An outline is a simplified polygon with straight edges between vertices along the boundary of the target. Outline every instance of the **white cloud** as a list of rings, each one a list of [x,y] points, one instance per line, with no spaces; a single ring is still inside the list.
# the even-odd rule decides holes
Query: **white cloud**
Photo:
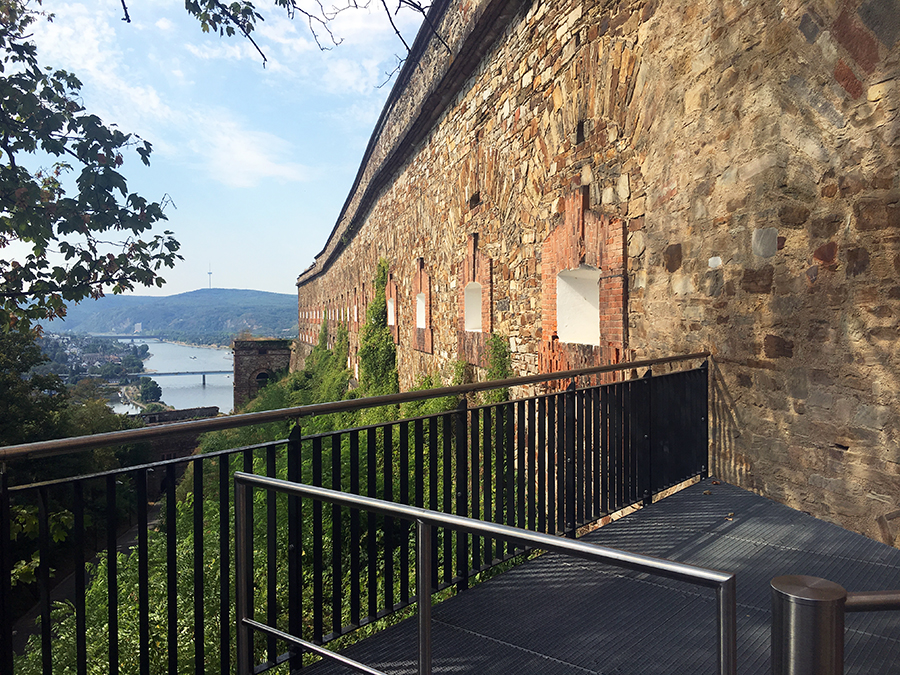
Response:
[[[44,23],[35,32],[41,61],[74,70],[84,83],[86,103],[92,111],[126,131],[132,131],[153,143],[155,152],[175,162],[200,167],[210,178],[229,187],[252,187],[266,180],[293,182],[306,180],[310,174],[307,168],[290,160],[287,143],[274,134],[253,129],[237,122],[229,111],[174,98],[179,92],[165,94],[149,83],[143,70],[133,72],[127,68],[112,22],[120,19],[113,10],[97,12],[79,4],[63,4],[53,8],[58,17],[54,23]],[[186,45],[187,50],[199,59],[259,60],[259,56],[247,40],[236,40],[200,46]],[[178,67],[169,70],[169,75],[182,82],[186,79],[184,72]],[[155,24],[166,31],[174,26],[168,19],[161,19]]]
[[[290,160],[291,146],[278,136],[266,132],[249,129],[229,117],[227,111],[217,111],[214,117],[203,116],[192,120],[192,127],[197,134],[191,145],[197,156],[201,157],[205,170],[217,181],[232,188],[245,188],[254,187],[264,181],[273,179],[282,182],[301,182],[309,180],[311,173],[309,168]]]
[[[167,32],[171,32],[175,27],[173,23],[168,19],[163,17],[156,21],[154,25],[162,31]]]

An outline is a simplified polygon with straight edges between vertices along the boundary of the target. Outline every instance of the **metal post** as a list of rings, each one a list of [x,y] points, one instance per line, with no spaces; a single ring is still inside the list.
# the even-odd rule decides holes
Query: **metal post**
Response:
[[[771,631],[773,675],[843,675],[844,630],[844,607],[847,596],[845,589],[838,584],[816,577],[795,575],[777,577],[771,580],[772,596],[772,626]]]
[[[417,565],[416,576],[419,654],[418,675],[431,675],[432,652],[431,647],[431,603],[432,549],[431,543],[432,527],[424,521],[416,519],[417,541]]]
[[[700,421],[702,425],[701,439],[707,461],[701,465],[701,480],[709,479],[710,452],[711,454],[710,441],[710,432],[708,419],[710,407],[710,386],[709,363],[708,359],[701,364],[700,369],[702,374],[703,386],[703,390],[702,413]]]
[[[12,626],[12,613],[9,606],[11,591],[11,573],[12,563],[10,549],[11,545],[10,520],[10,508],[6,462],[0,463],[0,671],[13,673]]]
[[[640,397],[644,405],[637,407],[632,412],[639,420],[636,431],[637,441],[640,446],[639,472],[640,479],[643,484],[642,501],[643,506],[652,506],[653,488],[652,443],[650,436],[652,413],[652,369],[648,368],[643,378],[639,381],[641,390]],[[639,384],[635,383],[631,387],[636,388]],[[643,419],[639,418],[643,414]]]
[[[288,625],[290,634],[302,638],[302,528],[302,516],[301,499],[291,494],[288,498],[288,584],[289,612]],[[291,431],[287,445],[287,464],[288,480],[297,483],[301,482],[301,471],[302,433],[299,421]],[[290,669],[292,673],[302,669],[302,653],[295,649],[290,662]]]
[[[456,449],[456,511],[456,515],[469,516],[468,503],[469,499],[467,462],[468,458],[468,410],[466,397],[462,397],[455,411],[456,429],[455,433]],[[458,591],[466,590],[468,586],[469,555],[468,536],[465,532],[459,532],[455,533],[456,543],[456,574],[459,579],[457,586]],[[447,536],[452,536],[448,530]],[[477,470],[473,466],[473,472]]]
[[[718,657],[719,675],[736,675],[737,670],[736,643],[736,579],[733,574],[730,579],[719,586],[716,591],[718,610],[718,636],[719,646]]]
[[[575,408],[576,400],[576,383],[574,377],[565,392],[565,486],[565,535],[570,538],[576,538],[576,499],[575,468],[575,436],[576,412]]]
[[[249,675],[253,672],[251,630],[243,621],[249,617],[249,608],[252,601],[251,597],[252,551],[250,547],[251,534],[247,520],[248,493],[251,487],[239,481],[235,481],[235,516],[236,520],[235,539],[236,615],[236,658],[238,675]]]

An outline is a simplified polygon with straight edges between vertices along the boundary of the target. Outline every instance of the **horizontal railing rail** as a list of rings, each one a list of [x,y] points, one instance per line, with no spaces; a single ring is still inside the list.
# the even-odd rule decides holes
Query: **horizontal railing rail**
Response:
[[[547,534],[574,537],[577,529],[631,504],[646,503],[671,485],[706,474],[707,450],[707,366],[650,375],[649,366],[703,359],[706,353],[558,373],[190,422],[1,449],[0,484],[0,673],[14,673],[13,643],[18,656],[27,627],[13,640],[13,622],[24,606],[10,606],[13,568],[34,553],[38,626],[29,655],[47,675],[64,666],[85,674],[87,660],[108,659],[110,672],[231,672],[234,656],[234,531],[232,477],[236,469]],[[343,513],[337,507],[300,509],[291,497],[285,506],[271,494],[258,502],[257,555],[266,562],[256,608],[270,626],[284,620],[283,631],[320,646],[412,605],[409,570],[413,567],[407,523]],[[283,420],[296,421],[287,438],[78,476],[11,486],[7,469],[29,459]],[[569,382],[567,389],[516,400],[469,407],[464,397],[458,407],[433,414],[323,432],[311,416],[562,379]],[[431,533],[432,589],[465,588],[477,575],[526,551],[518,543],[450,531],[437,525]],[[573,378],[647,367],[643,377],[575,388]],[[49,593],[56,582],[49,569],[62,557],[59,574],[73,573],[74,587],[58,606]],[[305,576],[306,590],[295,583],[285,605],[276,581],[284,568]],[[33,547],[11,537],[15,519],[35,523]],[[54,517],[70,519],[68,538],[57,545]],[[268,664],[282,663],[272,634],[264,647]],[[326,567],[322,551],[344,552]],[[274,545],[286,531],[291,543],[286,549]],[[303,547],[311,553],[301,560],[297,553]],[[76,636],[64,644],[59,635]]]
[[[845,605],[845,612],[851,612],[890,611],[900,611],[900,590],[886,590],[884,591],[872,591],[848,592]]]
[[[431,527],[439,526],[474,535],[500,539],[530,548],[570,555],[584,559],[714,589],[716,593],[717,630],[716,647],[719,674],[730,675],[736,674],[736,587],[734,574],[643,555],[588,543],[459,516],[298,483],[240,472],[234,475],[236,510],[237,624],[237,665],[239,675],[250,675],[254,669],[252,630],[278,630],[253,620],[250,609],[253,603],[252,553],[249,531],[252,521],[252,487],[369,512],[417,523],[417,560],[425,563],[424,568],[416,570],[419,623],[419,675],[429,675],[431,671],[430,600],[431,596],[429,542]],[[324,650],[316,650],[321,656]],[[420,601],[427,596],[428,602]]]
[[[681,356],[664,357],[536,375],[519,377],[372,397],[294,407],[270,411],[248,413],[160,425],[155,427],[120,431],[85,436],[0,447],[0,462],[51,456],[84,450],[144,441],[150,441],[187,433],[196,434],[314,416],[450,396],[455,396],[496,389],[568,380],[581,377],[644,368],[685,361],[704,359],[710,356],[710,352],[704,351]]]

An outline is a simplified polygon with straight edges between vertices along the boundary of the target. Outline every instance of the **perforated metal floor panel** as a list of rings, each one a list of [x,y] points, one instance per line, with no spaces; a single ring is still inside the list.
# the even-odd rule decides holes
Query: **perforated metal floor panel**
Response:
[[[530,675],[715,673],[716,669],[715,643],[716,620],[714,591],[553,554],[546,554],[433,607],[433,670],[438,674]],[[769,674],[770,579],[791,573],[819,576],[841,584],[849,591],[900,589],[900,551],[735,487],[706,480],[585,536],[585,541],[737,573],[738,672],[742,675]],[[900,673],[900,612],[847,614],[845,671],[846,675],[884,675]],[[390,674],[416,674],[417,625],[414,619],[402,622],[343,651],[347,656]],[[350,673],[346,668],[323,662],[303,670],[315,675]]]

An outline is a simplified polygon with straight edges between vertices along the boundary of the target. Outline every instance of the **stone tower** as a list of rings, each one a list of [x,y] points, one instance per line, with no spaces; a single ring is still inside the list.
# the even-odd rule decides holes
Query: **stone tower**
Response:
[[[252,339],[233,340],[232,347],[234,358],[234,378],[233,382],[235,411],[252,399],[262,387],[272,380],[278,371],[287,370],[290,364],[291,352],[291,339],[252,338]]]

